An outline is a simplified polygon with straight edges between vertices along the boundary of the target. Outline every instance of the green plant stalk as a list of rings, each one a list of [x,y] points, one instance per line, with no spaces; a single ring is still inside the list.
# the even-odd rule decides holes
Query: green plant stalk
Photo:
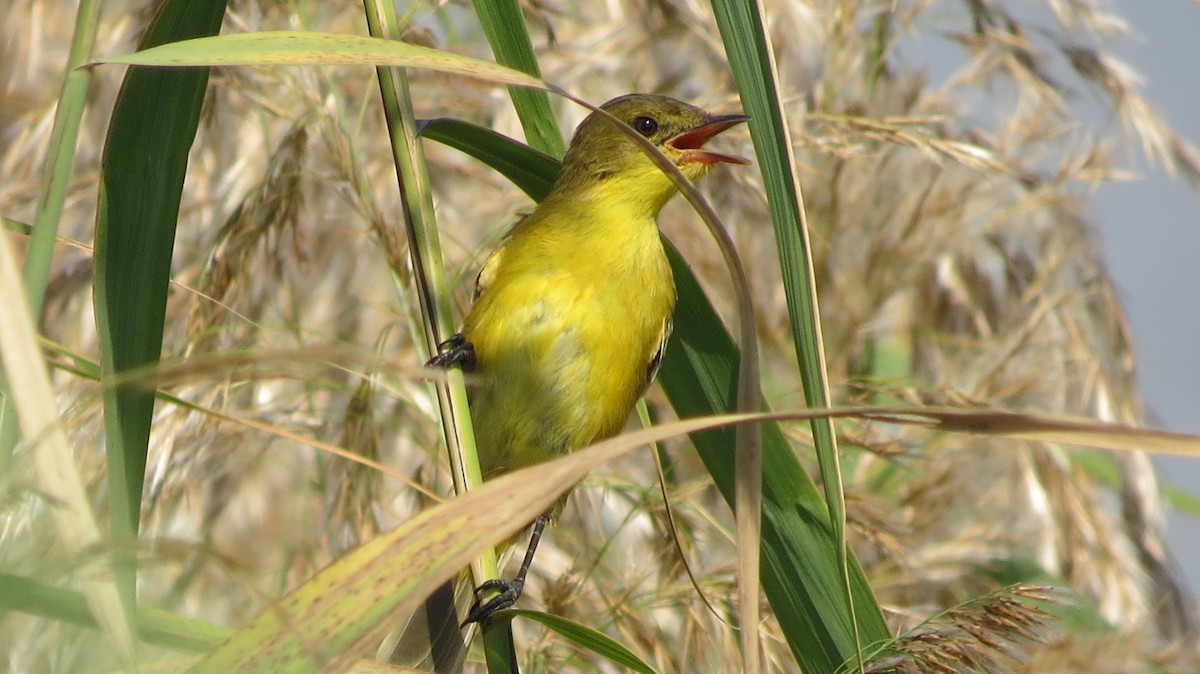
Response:
[[[407,77],[402,68],[378,67],[377,73],[402,199],[404,220],[428,352],[437,354],[440,341],[449,334],[452,324],[450,296],[442,263],[442,257],[425,160],[415,117],[411,108]],[[452,368],[435,386],[451,470],[456,493],[462,494],[481,485],[483,479],[476,448],[463,375],[460,368]],[[363,0],[370,34],[375,37],[399,40],[400,30],[393,3],[384,1]],[[488,549],[471,564],[474,586],[500,576],[499,565],[494,549]],[[485,637],[490,643],[512,644],[511,627],[505,622],[501,629],[508,634],[504,639],[488,638],[485,625]]]
[[[498,63],[526,73],[541,79],[540,71],[518,0],[474,0],[474,8]],[[525,88],[509,87],[509,92],[529,145],[556,158],[562,158],[566,148],[545,91]]]
[[[53,125],[34,218],[34,225],[25,261],[24,282],[26,297],[32,315],[37,318],[40,314],[53,256],[53,250],[69,182],[78,133],[91,79],[91,71],[77,67],[90,60],[98,28],[100,0],[82,0],[76,16],[75,29],[66,65],[66,70]],[[20,434],[15,408],[6,380],[0,377],[0,472],[6,471]]]
[[[483,630],[483,636],[486,664],[490,674],[519,674],[519,670],[514,640],[511,628],[511,620],[491,619]]]
[[[13,452],[20,437],[20,430],[15,407],[6,378],[0,376],[0,475],[8,474]]]
[[[82,116],[92,75],[91,70],[78,67],[90,61],[98,28],[100,7],[100,0],[82,0],[77,13],[74,32],[66,64],[66,72],[51,133],[49,150],[40,187],[32,234],[24,268],[24,282],[31,313],[36,317],[40,314],[68,184]]]
[[[439,342],[448,334],[453,321],[450,309],[450,295],[442,265],[440,243],[433,213],[432,196],[415,118],[411,109],[407,78],[402,68],[380,67],[377,71],[401,194],[406,235],[408,240],[427,351],[436,354]],[[461,451],[457,446],[465,441],[474,442],[461,372],[451,371],[437,387],[456,489],[475,487],[483,482],[477,460],[461,462]],[[363,3],[372,36],[396,39],[400,31],[391,3],[368,0]]]

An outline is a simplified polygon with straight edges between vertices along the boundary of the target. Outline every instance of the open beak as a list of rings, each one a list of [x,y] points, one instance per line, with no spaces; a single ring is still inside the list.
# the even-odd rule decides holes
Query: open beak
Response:
[[[735,125],[750,120],[748,116],[737,114],[711,116],[699,125],[675,136],[667,141],[666,145],[681,152],[680,162],[711,164],[717,163],[750,164],[749,160],[742,157],[718,153],[701,149],[704,144],[712,138]]]

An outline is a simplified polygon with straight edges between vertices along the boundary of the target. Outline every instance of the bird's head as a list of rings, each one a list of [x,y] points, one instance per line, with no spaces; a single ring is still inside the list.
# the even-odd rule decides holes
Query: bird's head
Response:
[[[578,127],[564,159],[560,186],[601,190],[608,194],[619,193],[631,199],[644,201],[655,213],[675,194],[674,184],[652,161],[626,132],[616,127],[609,118],[598,113],[591,113]],[[749,118],[741,114],[713,115],[699,108],[666,96],[647,94],[629,94],[611,100],[599,107],[650,141],[691,180],[698,178],[719,163],[748,164],[747,159],[703,149],[706,142],[723,131]]]

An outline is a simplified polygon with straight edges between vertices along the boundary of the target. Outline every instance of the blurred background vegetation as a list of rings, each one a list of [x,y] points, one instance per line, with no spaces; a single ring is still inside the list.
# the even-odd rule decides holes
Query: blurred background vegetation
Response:
[[[1123,21],[1089,1],[765,1],[809,217],[830,377],[836,402],[989,406],[1141,425],[1142,412],[1128,331],[1085,212],[1093,186],[1121,177],[1136,152],[1197,182],[1200,159],[1158,116],[1105,46],[1122,35]],[[163,349],[168,374],[159,386],[188,404],[158,406],[151,437],[139,545],[139,598],[144,604],[221,625],[237,626],[347,550],[404,520],[424,504],[422,488],[447,493],[436,404],[412,369],[424,359],[399,220],[400,205],[373,73],[368,68],[216,68],[210,79],[181,204]],[[893,633],[908,637],[871,671],[1200,672],[1195,606],[1163,550],[1163,499],[1147,457],[861,422],[840,423],[850,538]],[[724,671],[736,667],[736,630],[707,611],[672,548],[654,469],[638,454],[589,477],[542,548],[525,601],[604,630],[662,671]],[[740,108],[711,9],[701,0],[561,1],[522,6],[544,78],[595,104],[629,91],[662,92],[719,112]],[[93,239],[101,152],[122,72],[100,68],[91,85],[39,328],[53,355],[55,393],[95,507],[103,511],[107,494],[101,390],[70,365],[100,359],[92,303]],[[76,8],[54,0],[15,0],[0,29],[0,216],[32,222]],[[803,399],[766,204],[756,171],[724,171],[702,185],[751,269],[767,401],[773,409],[800,409]],[[447,267],[462,310],[481,259],[531,201],[500,175],[456,151],[428,142],[425,148]],[[683,440],[667,444],[669,490],[684,552],[710,602],[723,607],[734,602],[732,516]],[[19,444],[0,488],[0,572],[71,588],[86,571],[85,560],[60,554]],[[98,633],[51,618],[11,611],[0,618],[0,643],[9,671],[106,671],[116,665]],[[453,117],[524,137],[505,91],[460,77],[412,70],[412,101],[418,118]],[[350,2],[238,2],[231,3],[222,32],[297,29],[362,34],[362,7]],[[404,8],[407,41],[491,60],[491,53],[469,4],[418,2]],[[660,221],[727,321],[733,301],[722,260],[685,204],[673,203]],[[537,627],[520,625],[526,671],[608,671],[590,657]],[[141,3],[106,3],[94,53],[132,52],[151,12]],[[933,88],[910,53],[917,39],[951,44],[954,76]],[[403,480],[333,455],[321,445],[340,447],[388,466]],[[786,643],[768,638],[769,669],[795,672]],[[555,97],[562,129],[571,129],[587,111]],[[815,470],[804,426],[789,426],[798,455]],[[1031,615],[1018,598],[1051,598],[1050,617]],[[746,132],[730,132],[724,146],[751,155]],[[665,418],[671,408],[654,388],[650,407]],[[1034,583],[1060,589],[1004,591]],[[1118,117],[1118,129],[1086,120]]]

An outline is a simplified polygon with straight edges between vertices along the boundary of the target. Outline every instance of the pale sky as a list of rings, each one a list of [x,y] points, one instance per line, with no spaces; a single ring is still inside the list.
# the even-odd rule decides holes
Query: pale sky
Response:
[[[1180,179],[1141,167],[1142,180],[1102,187],[1093,203],[1091,216],[1101,229],[1105,255],[1133,329],[1143,392],[1151,425],[1172,430],[1200,434],[1200,201],[1200,194]],[[1111,47],[1146,79],[1143,92],[1193,146],[1200,146],[1200,82],[1195,75],[1200,59],[1200,43],[1195,36],[1200,27],[1200,3],[1184,0],[1117,0],[1114,5],[1132,27],[1136,36]],[[1200,521],[1191,516],[1173,515],[1170,519],[1170,543],[1194,593],[1200,590]],[[1161,478],[1200,496],[1200,459],[1163,458],[1156,460]]]

